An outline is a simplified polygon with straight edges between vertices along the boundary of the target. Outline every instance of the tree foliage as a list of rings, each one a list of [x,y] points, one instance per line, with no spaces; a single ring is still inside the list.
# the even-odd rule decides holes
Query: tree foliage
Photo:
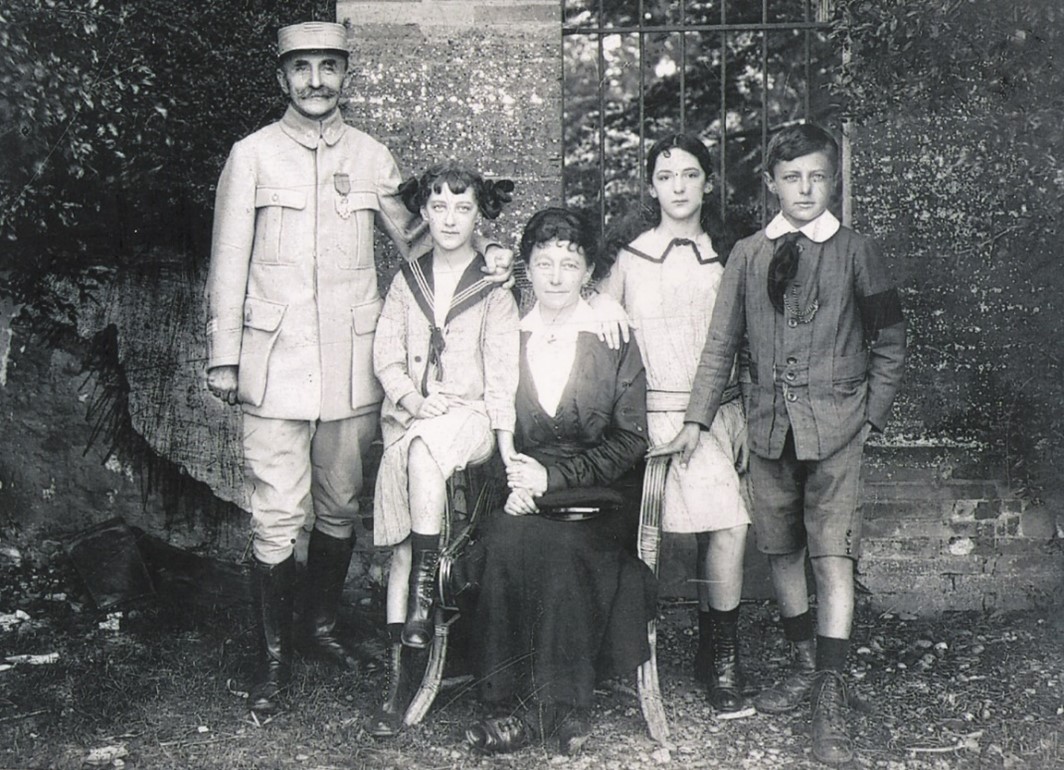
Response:
[[[0,268],[0,291],[31,304],[47,293],[47,275],[81,276],[95,268],[106,270],[162,244],[190,255],[204,255],[211,218],[213,186],[230,144],[279,112],[282,102],[273,77],[275,29],[281,24],[312,18],[333,18],[333,3],[308,0],[179,3],[171,0],[12,0],[0,8],[0,221],[4,252]]]
[[[719,157],[724,154],[724,175],[716,174],[720,213],[735,232],[746,234],[761,226],[763,189],[760,172],[763,137],[781,126],[808,118],[831,125],[837,112],[829,86],[839,58],[822,33],[782,27],[720,31],[691,28],[703,24],[721,24],[720,3],[711,1],[686,3],[684,18],[670,0],[646,0],[640,6],[651,32],[606,33],[600,66],[598,39],[590,34],[571,34],[565,37],[565,105],[564,128],[566,197],[571,204],[597,211],[603,195],[606,218],[638,208],[645,189],[639,154],[640,141],[647,143],[682,128],[698,134]],[[810,4],[804,0],[773,0],[767,4],[768,22],[780,25],[808,20]],[[633,27],[639,17],[635,3],[605,3],[602,20],[609,27]],[[729,24],[763,22],[761,3],[730,3],[725,18]],[[578,28],[597,20],[595,4],[581,11],[569,2],[570,24]],[[664,23],[676,24],[677,31],[659,31]],[[808,42],[809,68],[805,67]]]

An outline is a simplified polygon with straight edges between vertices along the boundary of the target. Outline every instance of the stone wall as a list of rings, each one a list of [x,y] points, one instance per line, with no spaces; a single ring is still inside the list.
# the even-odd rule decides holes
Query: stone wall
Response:
[[[993,265],[970,273],[991,288],[975,296],[966,285],[951,313],[928,298],[950,295],[947,265],[924,266],[932,252],[926,244],[906,239],[906,233],[941,231],[942,226],[916,219],[937,195],[936,153],[921,153],[922,165],[898,161],[902,149],[917,146],[909,134],[884,127],[858,132],[855,143],[855,212],[859,227],[882,237],[906,289],[906,305],[914,314],[914,364],[885,445],[870,448],[865,492],[866,544],[859,580],[878,607],[915,610],[1003,609],[1059,603],[1064,566],[1059,546],[1064,535],[1052,514],[1061,507],[1040,505],[1022,489],[1004,456],[986,457],[983,444],[945,450],[927,415],[941,415],[940,431],[995,403],[972,369],[982,337],[965,316],[964,353],[952,347],[943,369],[937,341],[955,341],[960,310],[986,315],[985,324],[998,322],[984,307],[996,277]],[[208,398],[202,384],[202,272],[162,253],[149,263],[129,267],[85,311],[79,329],[85,346],[113,334],[116,358],[131,388],[126,408],[138,435],[187,485],[142,495],[147,479],[128,458],[97,446],[86,452],[96,381],[81,372],[79,350],[45,348],[17,327],[7,348],[9,309],[2,309],[0,328],[0,542],[40,532],[62,535],[116,515],[179,544],[233,558],[241,554],[248,535],[240,470],[239,413]],[[336,16],[350,23],[353,58],[343,106],[346,119],[387,143],[408,176],[445,157],[470,161],[487,174],[515,179],[515,201],[487,231],[512,246],[532,211],[559,200],[561,167],[561,13],[557,2],[339,1]],[[693,597],[693,537],[665,538],[661,588],[665,596]],[[759,599],[772,595],[763,557],[748,549],[746,594]],[[395,269],[396,255],[382,242],[381,287],[384,292]],[[361,533],[362,566],[382,557],[372,555],[368,530]],[[219,508],[203,503],[205,489],[227,504]],[[1005,416],[1022,399],[1005,401]],[[967,217],[943,219],[963,225]]]
[[[351,75],[345,90],[344,117],[390,146],[405,176],[417,174],[434,162],[451,158],[469,162],[487,176],[512,178],[516,184],[514,202],[485,231],[509,245],[516,244],[523,224],[536,209],[559,201],[561,170],[561,60],[560,7],[554,0],[477,2],[436,1],[362,2],[355,0],[338,0],[337,19],[351,26]],[[382,262],[382,294],[394,269],[394,256]]]

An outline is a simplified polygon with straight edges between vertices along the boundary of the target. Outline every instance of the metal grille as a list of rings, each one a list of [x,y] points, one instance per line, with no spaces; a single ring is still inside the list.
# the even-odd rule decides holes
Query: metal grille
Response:
[[[720,215],[740,231],[750,232],[764,224],[770,212],[759,167],[769,135],[780,126],[812,119],[838,131],[838,114],[827,85],[839,58],[828,42],[830,0],[563,0],[563,123],[564,151],[563,196],[568,204],[596,215],[604,223],[645,196],[644,154],[650,143],[667,132],[690,131],[699,135],[716,154],[716,196]]]

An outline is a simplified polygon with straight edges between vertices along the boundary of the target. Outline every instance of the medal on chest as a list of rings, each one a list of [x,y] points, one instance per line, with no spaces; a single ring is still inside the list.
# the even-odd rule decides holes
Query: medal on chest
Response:
[[[349,196],[351,189],[350,177],[346,174],[338,173],[334,175],[334,186],[336,194],[335,199],[335,206],[337,213],[341,218],[346,220],[350,217],[353,210]]]

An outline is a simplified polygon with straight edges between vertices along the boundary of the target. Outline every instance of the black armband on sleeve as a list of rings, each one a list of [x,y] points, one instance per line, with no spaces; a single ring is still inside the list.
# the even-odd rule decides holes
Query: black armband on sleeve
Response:
[[[876,339],[880,330],[904,321],[899,295],[895,287],[885,291],[857,299],[862,319],[865,337],[870,340]]]

